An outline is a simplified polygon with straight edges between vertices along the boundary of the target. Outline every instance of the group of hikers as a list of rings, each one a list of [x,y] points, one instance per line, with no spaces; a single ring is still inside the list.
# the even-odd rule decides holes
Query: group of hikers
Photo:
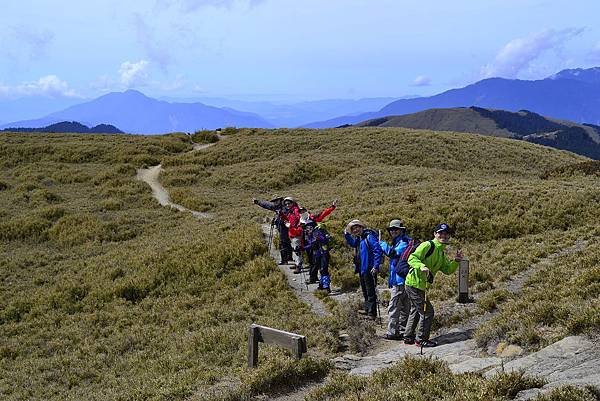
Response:
[[[295,199],[291,197],[277,197],[269,201],[253,199],[253,203],[263,208],[276,212],[271,225],[277,229],[279,235],[280,265],[288,264],[290,262],[295,274],[300,274],[303,270],[303,253],[307,254],[309,277],[307,284],[319,283],[318,289],[331,292],[329,270],[329,243],[330,237],[328,233],[320,224],[325,218],[335,210],[337,202],[335,199],[329,207],[316,214],[310,213],[306,208],[299,206]]]
[[[453,231],[447,223],[440,223],[433,229],[433,239],[420,243],[407,235],[407,227],[398,219],[392,219],[386,228],[391,238],[391,243],[381,239],[381,235],[357,219],[349,222],[343,232],[347,244],[354,249],[354,261],[355,273],[359,274],[360,285],[364,299],[364,309],[359,311],[372,319],[377,319],[377,278],[384,260],[384,254],[389,260],[389,272],[388,285],[391,295],[388,307],[389,320],[385,338],[391,340],[402,340],[406,344],[415,344],[422,347],[433,347],[438,344],[429,339],[434,315],[433,306],[427,296],[427,290],[432,284],[437,273],[452,274],[456,271],[464,254],[458,249],[451,261],[444,251],[449,242]],[[275,212],[273,223],[278,230],[281,256],[280,265],[293,261],[294,274],[302,272],[302,251],[306,252],[309,263],[309,279],[306,284],[318,282],[317,273],[320,273],[319,288],[330,292],[329,259],[329,233],[319,225],[336,207],[336,201],[319,213],[314,215],[298,205],[294,198],[286,197],[268,201],[253,199],[254,203],[264,208]]]

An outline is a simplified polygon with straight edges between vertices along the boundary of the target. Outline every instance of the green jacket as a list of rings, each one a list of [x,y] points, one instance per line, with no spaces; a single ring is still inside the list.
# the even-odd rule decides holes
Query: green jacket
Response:
[[[405,280],[405,285],[424,290],[428,284],[426,274],[421,272],[421,268],[427,266],[435,278],[436,273],[440,271],[448,275],[452,274],[457,270],[459,263],[455,261],[450,261],[444,252],[446,245],[436,240],[432,240],[435,248],[431,255],[423,259],[430,247],[430,242],[426,241],[420,244],[414,252],[408,257],[408,263],[411,268]]]

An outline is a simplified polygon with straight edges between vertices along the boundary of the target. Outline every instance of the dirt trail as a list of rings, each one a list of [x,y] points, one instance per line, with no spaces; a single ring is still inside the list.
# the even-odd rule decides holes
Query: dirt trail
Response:
[[[308,273],[306,270],[301,274],[294,274],[291,265],[279,265],[280,270],[285,274],[289,285],[297,296],[299,298],[310,306],[313,312],[321,316],[326,316],[330,314],[325,305],[321,300],[316,297],[313,293],[317,286],[316,284],[306,286],[305,282],[308,278]],[[267,242],[271,232],[271,226],[268,222],[262,225],[263,233]],[[277,262],[279,258],[279,250],[272,246],[271,245],[270,256]]]
[[[199,219],[207,218],[211,216],[210,213],[201,212],[188,209],[181,205],[171,202],[168,191],[160,184],[159,179],[160,172],[162,171],[162,167],[159,163],[159,165],[147,168],[142,168],[137,170],[136,179],[147,183],[151,187],[153,195],[158,201],[161,206],[168,206],[183,212],[190,212],[195,217]],[[192,143],[193,150],[191,152],[199,151],[215,144],[205,144]],[[219,138],[223,138],[220,135]]]

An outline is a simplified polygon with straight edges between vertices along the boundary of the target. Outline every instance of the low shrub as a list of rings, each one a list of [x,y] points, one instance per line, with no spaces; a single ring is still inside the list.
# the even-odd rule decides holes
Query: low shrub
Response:
[[[588,386],[584,388],[573,386],[562,386],[552,390],[546,394],[542,394],[532,400],[534,401],[600,401],[600,392],[597,387]]]
[[[191,137],[192,141],[198,143],[215,143],[219,141],[219,137],[217,133],[214,131],[206,130],[202,130],[200,131],[196,131]]]

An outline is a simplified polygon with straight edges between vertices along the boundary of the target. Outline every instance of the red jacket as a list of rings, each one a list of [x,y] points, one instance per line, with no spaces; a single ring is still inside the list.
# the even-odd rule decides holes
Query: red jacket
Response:
[[[336,206],[333,205],[327,208],[326,208],[317,215],[316,216],[311,214],[309,215],[312,220],[318,223],[322,221],[330,214],[335,210]]]
[[[284,222],[289,223],[288,234],[290,238],[298,237],[302,237],[302,228],[300,224],[300,217],[299,208],[297,204],[292,204],[287,210],[283,210],[281,213],[282,218]]]

